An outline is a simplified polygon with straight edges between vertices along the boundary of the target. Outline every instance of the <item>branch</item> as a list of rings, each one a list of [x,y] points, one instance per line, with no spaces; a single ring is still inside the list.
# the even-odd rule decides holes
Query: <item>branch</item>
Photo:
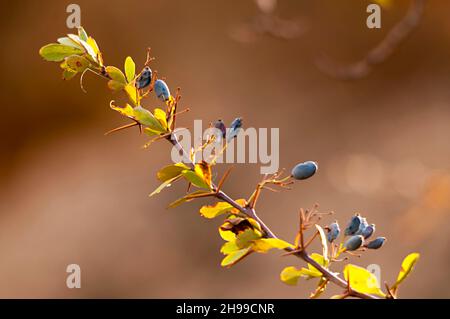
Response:
[[[350,296],[365,299],[379,299],[376,297],[371,295],[358,292],[348,287],[348,283],[337,275],[324,267],[311,258],[305,250],[303,250],[292,254],[313,266],[322,273],[323,277],[337,285],[347,290]],[[226,202],[242,213],[252,218],[259,223],[267,238],[272,238],[279,239],[259,217],[256,213],[255,209],[250,207],[244,207],[239,204],[224,192],[219,190],[213,195],[217,198]],[[191,160],[189,156],[179,142],[176,134],[172,133],[167,139],[180,153],[185,159],[188,165],[192,167],[195,165]],[[293,252],[294,248],[286,248],[286,252]],[[212,184],[213,189],[216,189],[216,185]]]
[[[342,66],[334,62],[328,57],[324,55],[320,57],[316,60],[317,67],[323,72],[332,77],[345,80],[352,80],[359,79],[371,73],[372,67],[385,61],[395,50],[412,32],[418,25],[422,16],[426,0],[412,0],[411,4],[408,11],[404,17],[390,30],[386,36],[378,45],[368,52],[366,56],[360,60],[351,64]]]

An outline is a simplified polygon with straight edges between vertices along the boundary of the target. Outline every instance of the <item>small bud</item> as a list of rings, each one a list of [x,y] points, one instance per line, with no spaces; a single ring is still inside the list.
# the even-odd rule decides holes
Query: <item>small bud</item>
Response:
[[[372,249],[377,249],[381,248],[386,240],[386,238],[384,237],[377,237],[376,239],[372,241],[367,244],[367,248]]]
[[[362,231],[361,235],[365,238],[363,239],[365,239],[369,238],[375,231],[375,226],[376,225],[372,224],[368,226]]]
[[[171,96],[170,91],[166,83],[162,80],[159,80],[159,79],[155,82],[154,86],[154,90],[157,97],[162,100],[165,101],[169,100],[170,96]]]
[[[359,229],[361,222],[362,221],[360,216],[357,214],[358,215],[354,215],[351,219],[345,230],[345,236],[353,235],[357,234],[356,233]]]
[[[318,168],[318,166],[315,162],[311,161],[306,161],[308,162],[301,163],[296,165],[292,170],[291,174],[295,179],[299,180],[303,180],[309,178],[314,175]]]
[[[345,242],[344,247],[345,249],[351,251],[357,250],[362,245],[363,241],[363,237],[360,235],[356,235],[351,237]]]
[[[338,224],[337,222],[333,222],[328,226],[329,230],[327,236],[328,241],[331,243],[338,237],[340,233],[340,229]]]

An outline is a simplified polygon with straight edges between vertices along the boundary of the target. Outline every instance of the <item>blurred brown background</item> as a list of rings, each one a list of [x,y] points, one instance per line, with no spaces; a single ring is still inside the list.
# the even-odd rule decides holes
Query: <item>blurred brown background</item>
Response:
[[[450,147],[450,2],[428,1],[421,24],[386,62],[376,67],[370,75],[356,81],[343,81],[331,78],[318,70],[313,60],[323,51],[340,62],[351,62],[365,55],[405,13],[410,1],[398,1],[382,11],[382,30],[370,30],[365,26],[367,1],[308,1],[280,0],[277,13],[286,20],[300,19],[305,29],[299,36],[288,41],[264,35],[248,43],[237,41],[232,35],[235,28],[253,19],[258,11],[254,1],[77,1],[82,11],[82,25],[98,41],[107,64],[122,66],[125,57],[130,54],[140,66],[145,61],[145,48],[150,45],[157,60],[153,65],[172,87],[183,87],[183,104],[193,110],[180,120],[180,125],[189,126],[195,118],[208,122],[221,117],[228,122],[238,115],[243,116],[248,127],[280,127],[280,164],[289,169],[299,161],[314,160],[321,166],[316,176],[281,194],[265,193],[259,205],[259,214],[283,239],[294,240],[298,209],[319,203],[322,211],[334,210],[337,218],[343,225],[354,212],[360,212],[377,225],[377,233],[389,239],[384,249],[369,252],[353,262],[363,266],[377,262],[382,268],[382,279],[392,282],[397,275],[403,257],[414,251],[421,252],[421,260],[400,291],[400,297],[450,297],[449,275]],[[303,281],[296,287],[287,286],[278,280],[281,268],[302,263],[294,258],[281,258],[277,252],[252,256],[231,269],[221,269],[220,238],[217,233],[218,220],[203,220],[197,212],[201,202],[195,202],[173,210],[165,210],[166,205],[186,191],[184,186],[177,185],[153,198],[146,196],[157,186],[156,171],[170,161],[168,143],[157,143],[149,150],[140,149],[146,139],[134,129],[106,137],[103,132],[125,123],[120,116],[109,110],[108,103],[113,98],[103,81],[88,73],[84,83],[88,93],[80,91],[78,80],[62,82],[57,64],[43,61],[37,53],[40,47],[71,31],[66,28],[66,7],[70,2],[58,1],[1,3],[1,97],[2,105],[0,185],[0,297],[199,297],[306,298],[316,283]],[[237,165],[225,186],[232,197],[248,196],[260,177],[258,165]],[[82,271],[82,288],[69,290],[65,285],[67,264],[78,263]]]

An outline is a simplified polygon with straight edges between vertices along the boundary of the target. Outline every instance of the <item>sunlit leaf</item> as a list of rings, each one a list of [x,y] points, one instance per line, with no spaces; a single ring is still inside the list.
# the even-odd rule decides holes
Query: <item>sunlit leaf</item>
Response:
[[[301,270],[304,276],[309,278],[314,277],[322,277],[322,273],[315,267],[312,265],[308,263],[308,268],[302,268]],[[312,253],[310,257],[320,265],[326,268],[327,268],[329,263],[328,260],[321,255],[316,253]]]
[[[203,180],[208,186],[209,188],[211,185],[211,178],[212,180],[211,166],[206,161],[202,161],[202,162],[196,164],[195,166],[195,170],[196,174],[202,178]]]
[[[347,264],[344,269],[344,276],[347,281],[350,281],[350,287],[356,291],[362,293],[378,295],[384,297],[385,295],[380,288],[378,281],[375,275],[364,268],[360,267],[351,264]]]
[[[86,41],[88,40],[88,36],[86,32],[83,27],[79,26],[81,27],[78,27],[78,35],[81,40]]]
[[[122,90],[127,85],[126,80],[124,75],[121,70],[113,66],[108,66],[106,67],[106,71],[111,78],[112,79],[108,81],[108,87],[113,90],[116,91]]]
[[[251,247],[248,247],[237,251],[235,251],[229,254],[222,260],[221,265],[221,266],[225,267],[229,267],[235,264],[250,253],[251,253]]]
[[[135,76],[135,64],[133,60],[129,55],[125,60],[124,68],[126,76],[128,83],[132,82]]]
[[[132,106],[128,104],[127,103],[125,107],[119,107],[114,105],[114,101],[111,101],[110,106],[112,109],[127,117],[134,119],[134,110]]]
[[[65,60],[65,64],[67,67],[73,71],[78,72],[83,72],[90,64],[88,60],[81,56],[75,55],[74,55],[67,57]]]
[[[64,69],[66,70],[63,70],[62,78],[65,80],[69,80],[73,78],[77,73],[78,72],[68,69]]]
[[[157,172],[157,179],[163,182],[165,181],[173,178],[180,175],[182,171],[188,169],[188,167],[183,163],[178,163],[166,166]]]
[[[294,246],[287,242],[277,238],[262,238],[260,239],[255,241],[254,244],[253,248],[255,251],[264,253],[268,251],[273,248],[279,249],[283,250],[289,247],[294,248]]]
[[[159,121],[163,128],[167,129],[168,127],[166,116],[166,112],[163,110],[159,108],[155,108],[154,113],[154,117]]]
[[[182,173],[185,178],[191,183],[196,186],[200,188],[208,189],[211,187],[203,180],[202,176],[200,176],[195,172],[191,170],[184,170]]]
[[[161,184],[158,188],[149,195],[150,197],[155,195],[159,193],[165,188],[171,186],[171,184],[175,181],[181,177],[177,176],[171,179],[167,180]]]
[[[86,41],[88,45],[92,48],[97,57],[98,63],[101,65],[99,66],[103,66],[103,61],[102,54],[96,42],[92,37],[88,37],[87,41]]]
[[[410,274],[418,260],[420,256],[420,254],[416,253],[411,253],[403,260],[399,274],[396,282],[392,288],[395,288]]]
[[[74,41],[82,46],[84,50],[92,60],[93,62],[98,63],[98,60],[97,55],[93,48],[84,40],[79,37],[79,36],[72,34],[68,34],[67,36]]]
[[[328,259],[328,250],[327,239],[325,233],[323,229],[320,225],[315,224],[315,226],[319,233],[321,241],[322,249],[322,255],[327,261]]]
[[[240,246],[239,248],[235,241],[230,241],[228,242],[227,242],[222,246],[220,252],[226,255],[227,255],[235,251],[240,250]]]
[[[241,248],[247,247],[253,244],[254,241],[261,238],[262,235],[259,231],[255,230],[249,228],[242,232],[237,235],[236,240],[236,245]]]
[[[212,205],[207,205],[203,206],[200,210],[200,213],[203,217],[211,219],[223,214],[231,212],[233,210],[233,206],[226,202],[217,202],[216,204]]]
[[[57,39],[58,43],[60,43],[60,44],[76,48],[80,50],[83,50],[83,47],[78,43],[74,41],[68,37],[62,37]]]
[[[298,281],[298,279],[302,276],[302,272],[294,267],[293,266],[289,266],[289,267],[284,268],[280,274],[280,280],[289,285],[297,285]]]
[[[140,106],[138,106],[134,108],[134,116],[135,120],[144,125],[155,131],[162,132],[166,131],[164,129],[159,122],[153,115],[150,111]]]
[[[140,99],[138,90],[136,88],[133,84],[126,84],[123,88],[134,105],[138,105],[139,103],[139,99]]]
[[[204,195],[209,194],[209,192],[201,191],[202,190],[197,190],[176,200],[168,205],[168,208],[173,208],[177,207],[182,204],[186,202],[192,201],[192,200],[196,198],[192,196],[199,195]]]
[[[236,238],[236,234],[235,234],[231,231],[225,231],[220,228],[219,229],[219,233],[223,240],[228,241],[234,241]]]
[[[81,49],[71,46],[61,44],[57,44],[53,43],[55,44],[49,44],[43,47],[39,50],[39,53],[45,60],[50,61],[58,62],[63,60],[67,57],[73,55],[78,55],[83,54],[83,50],[79,50]]]

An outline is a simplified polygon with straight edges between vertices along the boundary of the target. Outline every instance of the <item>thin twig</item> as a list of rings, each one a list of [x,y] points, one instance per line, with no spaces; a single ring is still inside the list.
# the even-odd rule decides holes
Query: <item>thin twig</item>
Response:
[[[422,17],[426,0],[412,0],[407,13],[388,33],[384,39],[375,47],[368,52],[365,57],[358,61],[347,65],[339,65],[325,55],[320,56],[316,61],[317,67],[323,72],[332,77],[344,80],[354,80],[362,78],[370,73],[373,67],[374,66],[383,62],[390,56],[392,55],[395,50],[412,32],[418,25]]]

